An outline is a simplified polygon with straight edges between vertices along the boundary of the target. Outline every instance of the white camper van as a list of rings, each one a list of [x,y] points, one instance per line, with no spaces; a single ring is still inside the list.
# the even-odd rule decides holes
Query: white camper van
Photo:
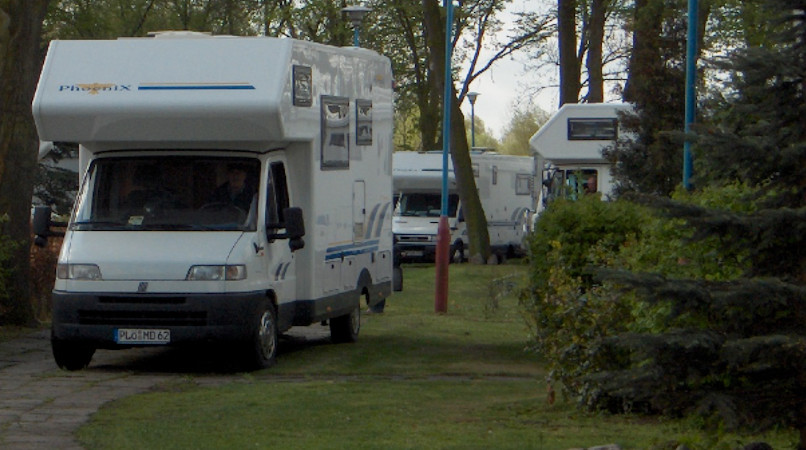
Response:
[[[533,193],[535,172],[532,158],[523,156],[512,156],[486,152],[471,151],[471,160],[481,203],[486,215],[491,246],[498,258],[523,254],[523,240],[529,215],[534,206]],[[398,198],[393,221],[395,245],[401,260],[434,260],[438,225],[441,212],[442,174],[442,151],[426,152],[394,152],[393,181],[395,194]],[[452,164],[449,158],[448,179],[448,220],[451,233],[451,253],[453,261],[462,261],[468,244],[466,226],[463,216]]]
[[[328,320],[333,341],[355,341],[359,332],[362,303],[374,308],[390,295],[393,269],[392,217],[392,75],[388,59],[363,48],[337,48],[301,41],[260,37],[219,37],[169,34],[150,38],[51,42],[33,103],[33,113],[41,141],[79,142],[82,181],[60,253],[53,297],[52,348],[58,366],[73,370],[88,365],[96,348],[213,343],[236,344],[253,367],[269,367],[275,360],[278,334],[290,328]],[[48,215],[38,210],[33,224],[40,243],[49,233]]]
[[[613,185],[610,170],[612,166],[602,157],[602,149],[612,144],[619,136],[619,112],[631,112],[631,105],[620,103],[602,103],[600,104],[565,104],[530,138],[530,147],[535,157],[543,166],[543,186],[537,206],[539,212],[553,198],[564,196],[573,197],[582,193],[601,192],[604,199],[612,193]]]

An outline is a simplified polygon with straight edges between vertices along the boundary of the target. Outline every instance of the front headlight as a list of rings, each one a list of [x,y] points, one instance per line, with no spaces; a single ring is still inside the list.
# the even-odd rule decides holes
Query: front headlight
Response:
[[[102,279],[100,270],[98,266],[94,264],[57,264],[57,278],[62,279],[85,280],[100,280]]]
[[[191,267],[187,275],[186,279],[190,281],[210,281],[223,280],[234,281],[246,279],[246,267],[243,265],[197,265]]]

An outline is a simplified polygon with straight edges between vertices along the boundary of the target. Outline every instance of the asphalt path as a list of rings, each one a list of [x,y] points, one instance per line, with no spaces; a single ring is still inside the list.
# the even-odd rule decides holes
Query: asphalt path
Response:
[[[204,349],[140,348],[121,351],[98,350],[88,368],[74,372],[61,371],[56,365],[50,351],[49,330],[31,332],[14,340],[0,343],[0,448],[5,450],[58,449],[83,449],[73,435],[101,406],[110,401],[149,391],[175,380],[186,381],[189,377],[200,386],[224,384],[248,379],[225,352],[211,352]],[[294,328],[280,340],[279,355],[329,341],[329,327],[315,326]]]

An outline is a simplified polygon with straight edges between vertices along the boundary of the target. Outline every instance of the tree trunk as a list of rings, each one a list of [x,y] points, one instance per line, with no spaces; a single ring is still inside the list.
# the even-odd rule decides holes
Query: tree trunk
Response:
[[[580,66],[577,54],[576,41],[577,43],[576,28],[576,0],[558,0],[558,39],[560,71],[559,75],[560,83],[560,94],[559,105],[561,106],[566,103],[578,103],[580,87]]]
[[[453,97],[451,103],[452,112],[451,133],[451,155],[464,217],[468,229],[469,261],[476,263],[486,263],[491,254],[489,235],[485,212],[481,204],[475,179],[470,155],[465,126],[465,120],[454,91],[452,89]]]
[[[471,256],[480,255],[482,263],[486,261],[490,254],[489,236],[484,212],[479,199],[471,164],[463,115],[460,110],[455,90],[451,89],[452,94],[451,105],[451,154],[459,192],[468,231],[468,237]],[[444,82],[452,83],[452,80],[444,80],[445,66],[445,29],[443,25],[444,21],[436,0],[423,0],[423,14],[426,40],[430,55],[430,65],[432,85],[432,92],[444,92]]]
[[[624,100],[633,103],[639,99],[644,99],[651,95],[652,81],[657,79],[656,75],[662,70],[662,65],[658,41],[661,30],[661,22],[663,6],[659,0],[636,0],[635,5],[633,30],[633,47],[629,62],[628,78],[624,90]]]
[[[2,265],[7,275],[3,281],[7,283],[7,298],[0,299],[0,323],[28,324],[34,321],[29,282],[30,265],[30,211],[37,160],[38,141],[31,114],[31,103],[41,67],[40,39],[43,20],[50,0],[0,0],[0,107],[3,111],[0,115],[0,214],[7,216],[8,220],[0,231],[4,236],[18,244],[10,258],[3,260]]]
[[[588,50],[586,64],[589,82],[588,93],[586,98],[588,103],[602,103],[604,100],[604,88],[602,52],[604,36],[604,32],[606,12],[611,0],[592,0],[591,5],[591,10],[588,34]]]

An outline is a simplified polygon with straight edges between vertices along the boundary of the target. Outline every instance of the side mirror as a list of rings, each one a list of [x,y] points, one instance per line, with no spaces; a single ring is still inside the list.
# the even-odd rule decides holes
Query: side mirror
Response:
[[[283,210],[285,233],[269,233],[267,237],[271,240],[276,239],[289,239],[289,246],[292,252],[304,248],[304,242],[303,238],[305,234],[305,229],[302,209],[298,207],[290,207]]]
[[[34,244],[40,247],[47,245],[47,237],[53,235],[51,231],[51,216],[52,212],[50,206],[35,206],[34,208],[32,222],[32,229],[34,236],[35,234]]]
[[[298,207],[290,207],[283,210],[286,224],[286,233],[289,239],[289,246],[292,252],[304,248],[304,242],[303,238],[305,234],[304,218],[303,217],[302,209]]]
[[[305,233],[305,228],[302,209],[298,207],[290,207],[283,210],[286,228],[286,237],[293,239],[298,239],[304,237]]]

